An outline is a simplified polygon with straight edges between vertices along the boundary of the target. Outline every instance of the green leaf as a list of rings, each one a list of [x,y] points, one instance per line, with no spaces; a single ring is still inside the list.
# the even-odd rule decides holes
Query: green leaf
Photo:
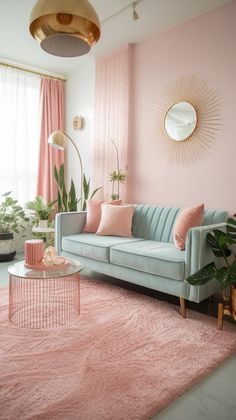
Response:
[[[84,173],[83,180],[83,186],[84,198],[85,200],[88,199],[89,193],[90,184],[90,180],[87,181],[85,174]]]
[[[59,182],[59,175],[57,169],[57,168],[58,167],[54,166],[54,176],[57,182],[58,184]]]
[[[62,197],[60,191],[58,191],[58,212],[61,213],[62,211]]]
[[[230,285],[231,284],[236,283],[236,258],[231,265],[230,267],[221,267],[218,271],[216,277],[220,284],[222,289],[223,289]]]
[[[232,241],[236,242],[236,215],[235,213],[232,217],[227,219],[227,223],[226,228],[227,234],[232,240]]]
[[[13,191],[9,191],[3,194],[1,195],[4,197],[9,196],[12,192]]]
[[[119,199],[119,195],[114,193],[114,194],[111,195],[111,198],[114,202],[114,200],[118,200]]]
[[[214,233],[208,233],[206,237],[206,241],[213,253],[216,257],[229,257],[231,254],[231,250],[228,245],[229,243],[229,239],[226,234],[226,233],[225,233],[219,230],[215,229],[212,231]]]
[[[65,186],[64,173],[64,164],[61,164],[59,171],[59,178],[58,183],[60,188],[63,192],[64,194],[65,190]]]
[[[85,174],[84,173],[83,180],[83,195],[84,200],[82,206],[82,210],[86,210],[86,200],[90,199],[89,198],[90,188],[90,177],[87,181]],[[100,190],[103,187],[99,187],[94,190],[90,197],[91,200],[99,189]]]
[[[67,192],[65,184],[64,164],[61,164],[59,170],[59,175],[56,168],[54,168],[54,175],[58,185],[58,212],[62,212],[77,211],[77,205],[79,201],[81,201],[76,198],[76,193],[74,184],[73,180],[71,180],[71,184],[69,192]]]
[[[230,268],[225,266],[218,269],[218,270],[216,274],[216,278],[219,282],[221,287],[221,289],[223,289],[227,286],[228,282],[228,279],[230,275]]]
[[[124,183],[126,179],[126,174],[122,173],[123,172],[119,172],[118,175],[118,180],[122,183]]]
[[[236,260],[235,258],[232,264],[231,264],[229,276],[228,280],[228,284],[227,285],[236,283]]]
[[[109,175],[110,177],[110,182],[114,182],[118,181],[119,176],[117,172],[115,170]]]
[[[68,195],[66,191],[63,191],[62,199],[63,211],[63,212],[67,212],[69,211],[68,206]]]
[[[215,264],[216,263],[212,262],[211,263],[202,268],[197,272],[187,278],[186,281],[190,284],[195,286],[196,285],[202,285],[206,283],[210,280],[216,276],[217,268],[216,270]]]
[[[0,232],[15,232],[19,233],[27,227],[23,224],[28,220],[25,216],[24,209],[20,206],[16,200],[8,195],[12,193],[10,191],[3,194],[4,200],[0,204]]]
[[[74,202],[76,199],[76,193],[75,186],[73,180],[71,180],[71,184],[70,191],[69,195],[70,195],[71,202]]]
[[[68,202],[68,211],[77,211],[77,204],[76,193],[75,186],[73,180],[71,180],[71,184],[69,193]]]
[[[42,196],[36,196],[34,200],[35,201],[30,201],[26,204],[26,208],[33,210],[34,210],[35,214],[35,217],[39,219],[40,220],[48,220],[54,208],[54,206],[57,201],[58,200],[50,201],[47,204],[44,200]],[[15,208],[16,212],[18,208],[19,213],[19,217],[22,213],[22,209],[18,206],[15,206]]]
[[[97,192],[104,187],[99,187],[97,188],[93,191],[93,192],[91,196],[91,200]]]

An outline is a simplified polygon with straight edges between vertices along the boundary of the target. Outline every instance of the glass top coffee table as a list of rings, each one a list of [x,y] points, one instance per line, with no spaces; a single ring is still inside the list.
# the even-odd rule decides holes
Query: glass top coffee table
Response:
[[[65,326],[78,319],[80,312],[80,272],[83,267],[80,263],[70,260],[68,265],[62,268],[56,267],[50,270],[33,270],[25,267],[24,261],[13,264],[8,268],[9,278],[9,321],[15,325],[20,327],[36,329],[50,329]]]

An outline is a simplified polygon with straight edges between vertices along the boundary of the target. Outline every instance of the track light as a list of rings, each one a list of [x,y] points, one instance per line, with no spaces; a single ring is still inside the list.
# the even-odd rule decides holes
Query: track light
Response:
[[[133,20],[138,20],[139,18],[139,16],[136,10],[136,2],[135,2],[131,5],[133,5]]]

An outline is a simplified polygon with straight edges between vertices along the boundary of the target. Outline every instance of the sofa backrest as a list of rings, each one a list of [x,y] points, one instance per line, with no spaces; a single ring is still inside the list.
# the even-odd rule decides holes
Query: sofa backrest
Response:
[[[173,242],[173,229],[175,221],[177,216],[181,210],[180,208],[172,208],[162,207],[143,205],[137,205],[135,209],[132,225],[132,230],[133,236],[146,239],[159,241],[164,242]],[[210,210],[206,209],[204,214],[203,225],[207,225],[224,222],[227,220],[228,214],[226,211]]]

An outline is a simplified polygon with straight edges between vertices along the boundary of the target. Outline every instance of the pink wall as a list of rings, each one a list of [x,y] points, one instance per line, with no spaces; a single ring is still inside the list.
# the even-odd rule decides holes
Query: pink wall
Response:
[[[236,67],[236,0],[227,4],[146,41],[137,44],[134,49],[133,78],[133,133],[129,148],[129,179],[128,198],[129,202],[176,206],[182,207],[202,202],[209,208],[227,209],[231,214],[236,212]],[[185,166],[169,163],[158,152],[158,138],[154,136],[152,120],[159,97],[165,87],[182,75],[188,76],[195,74],[199,80],[209,81],[209,87],[213,89],[222,100],[221,116],[222,130],[217,134],[209,152],[204,153],[201,159]]]

